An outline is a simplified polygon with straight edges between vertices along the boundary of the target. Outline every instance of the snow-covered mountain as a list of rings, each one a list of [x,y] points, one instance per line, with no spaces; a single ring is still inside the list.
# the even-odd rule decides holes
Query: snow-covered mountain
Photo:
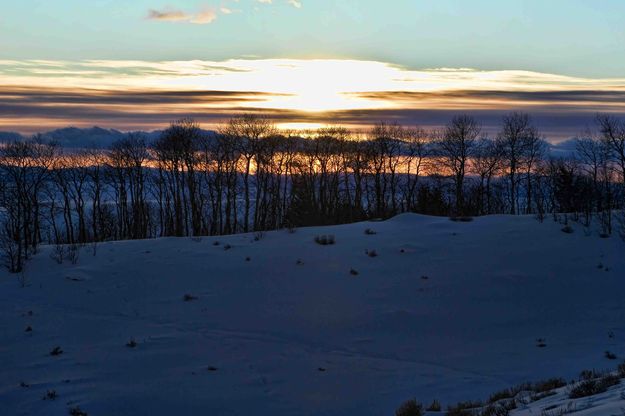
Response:
[[[68,127],[49,131],[42,133],[44,140],[53,141],[68,149],[85,148],[107,148],[116,141],[126,136],[130,132],[124,132],[114,129],[107,129],[95,126],[90,128],[86,128]],[[18,141],[27,139],[28,137],[12,132],[0,132],[0,142]],[[154,142],[160,135],[163,130],[154,130],[152,131],[139,131],[133,132],[141,134],[145,137],[148,142]],[[212,133],[212,131],[204,130],[205,133]]]
[[[181,238],[114,242],[81,248],[76,265],[67,260],[58,265],[56,247],[44,247],[27,265],[22,288],[17,276],[0,272],[0,415],[63,415],[76,406],[91,415],[391,415],[404,400],[414,397],[426,404],[437,398],[444,407],[461,400],[487,399],[493,392],[525,382],[553,377],[576,378],[583,369],[615,368],[625,354],[625,244],[617,238],[602,239],[573,224],[574,233],[562,233],[561,225],[550,220],[540,225],[533,217],[491,216],[468,222],[406,214],[387,221],[271,232],[258,236],[247,234],[223,237]],[[568,399],[569,386],[561,388],[554,395],[532,403],[519,401],[512,415],[557,414],[559,408],[585,409],[579,415],[618,414],[625,393],[622,383],[602,394],[577,400]],[[334,235],[334,245],[315,244],[316,235]],[[606,359],[608,350],[619,360]]]

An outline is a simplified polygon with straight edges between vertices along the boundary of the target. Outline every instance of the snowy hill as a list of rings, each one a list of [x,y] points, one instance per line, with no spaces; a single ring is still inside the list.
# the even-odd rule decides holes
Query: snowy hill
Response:
[[[586,236],[578,226],[573,234],[562,233],[560,225],[548,220],[542,225],[530,217],[491,216],[464,223],[447,219],[404,214],[388,221],[272,232],[255,241],[254,235],[113,242],[81,249],[77,263],[53,261],[54,247],[45,247],[28,263],[23,289],[15,276],[2,272],[0,279],[0,415],[62,415],[75,405],[92,415],[391,415],[404,400],[414,397],[426,404],[436,398],[445,406],[461,400],[486,399],[494,392],[523,382],[555,377],[576,378],[583,369],[615,368],[625,355],[625,244],[616,238],[601,239],[596,235]],[[619,414],[624,387],[620,385],[595,398],[580,399],[578,407],[591,403],[581,415]],[[539,414],[550,405],[570,403],[564,387],[557,395],[518,408],[512,415]],[[315,235],[334,234],[335,245],[316,245]],[[58,395],[55,400],[41,400],[50,389]],[[617,355],[619,362],[605,358],[606,349]]]

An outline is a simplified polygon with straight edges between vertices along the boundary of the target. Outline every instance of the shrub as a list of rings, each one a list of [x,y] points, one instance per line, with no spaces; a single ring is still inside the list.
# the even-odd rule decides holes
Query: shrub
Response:
[[[80,247],[76,244],[72,244],[67,247],[67,251],[66,256],[70,261],[72,265],[76,265],[78,263]]]
[[[25,332],[32,332],[32,328],[29,324],[25,329]]]
[[[412,399],[405,402],[397,408],[395,412],[395,416],[423,416],[423,410],[422,405],[415,400],[416,399]]]
[[[47,390],[44,396],[43,395],[43,400],[55,400],[58,396],[56,390],[52,390],[54,389],[50,390]]]
[[[473,217],[469,216],[453,216],[449,218],[451,221],[458,222],[471,222],[473,221]]]
[[[356,270],[352,268],[351,270],[350,268],[350,273],[352,276],[356,276],[359,275],[359,272]]]
[[[259,231],[254,234],[254,241],[258,242],[264,238],[265,234],[263,231]]]
[[[317,235],[314,240],[317,244],[322,245],[334,245],[335,243],[335,239],[334,235]]]
[[[441,405],[439,401],[435,399],[426,409],[426,411],[431,412],[437,412],[441,411]]]
[[[549,391],[566,386],[567,384],[565,380],[561,378],[551,378],[541,381],[537,382],[533,384],[531,390],[538,393],[548,392]]]
[[[610,351],[606,350],[604,354],[605,357],[610,360],[614,360],[618,358],[617,357],[616,354],[615,354]]]
[[[600,378],[585,380],[573,387],[569,393],[569,398],[573,399],[591,396],[605,392],[611,387],[620,383],[620,380],[618,376],[611,374],[606,374]]]
[[[183,300],[186,302],[193,301],[198,299],[199,298],[195,296],[190,294],[186,294],[183,296]]]
[[[377,250],[367,250],[365,253],[370,257],[377,257],[378,255],[376,251]]]
[[[88,413],[82,410],[81,410],[79,406],[76,406],[71,408],[70,407],[69,412],[70,416],[88,416]]]
[[[492,404],[497,402],[501,400],[514,398],[521,390],[521,389],[520,385],[519,387],[510,388],[499,391],[492,394],[491,395],[488,400],[488,403]]]
[[[583,370],[580,374],[580,379],[583,380],[590,380],[595,379],[601,376],[601,373],[593,369],[594,370]]]
[[[565,233],[570,234],[574,232],[573,228],[569,225],[566,225],[560,230]]]
[[[489,405],[480,412],[478,416],[508,416],[512,409],[516,408],[516,404],[513,400],[508,403],[512,403],[514,407],[510,408],[507,406],[510,404],[506,403],[505,405],[497,405],[493,404]]]
[[[231,249],[233,247],[229,244],[225,244],[227,245],[224,245],[224,250],[227,251]]]
[[[126,344],[127,347],[130,348],[134,348],[138,345],[134,338],[130,338],[130,339]]]
[[[64,353],[60,346],[56,346],[50,351],[50,355],[53,356],[58,356]]]
[[[365,235],[376,235],[377,233],[377,232],[369,228],[367,228],[366,230],[365,228],[365,232],[364,230]]]
[[[482,407],[482,403],[479,401],[469,401],[465,402],[460,402],[453,406],[448,406],[447,415],[450,416],[472,416],[476,413],[476,409]]]
[[[50,258],[57,262],[58,264],[62,264],[63,262],[64,257],[65,253],[65,249],[63,245],[61,244],[55,244],[53,251],[50,254]]]
[[[624,362],[620,364],[619,364],[617,368],[618,375],[622,378],[625,378],[625,362]]]
[[[537,339],[536,340],[536,346],[540,348],[543,348],[547,346],[546,341],[547,340],[543,338],[539,338]]]

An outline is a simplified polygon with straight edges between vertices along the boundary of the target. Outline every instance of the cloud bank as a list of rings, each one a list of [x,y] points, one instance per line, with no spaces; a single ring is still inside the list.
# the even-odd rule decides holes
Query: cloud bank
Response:
[[[382,62],[347,60],[238,59],[223,61],[183,61],[161,62],[131,61],[0,61],[0,130],[14,130],[26,133],[67,125],[87,126],[98,125],[123,129],[144,129],[159,128],[178,117],[194,117],[204,123],[216,123],[241,112],[266,113],[282,123],[344,124],[355,128],[364,127],[381,120],[428,127],[441,127],[454,113],[470,113],[479,118],[489,132],[496,133],[502,115],[509,111],[520,110],[531,113],[547,138],[557,141],[573,136],[592,123],[596,112],[625,113],[625,79],[592,79],[524,71],[480,71],[469,69],[409,69]],[[183,18],[173,13],[169,19]]]

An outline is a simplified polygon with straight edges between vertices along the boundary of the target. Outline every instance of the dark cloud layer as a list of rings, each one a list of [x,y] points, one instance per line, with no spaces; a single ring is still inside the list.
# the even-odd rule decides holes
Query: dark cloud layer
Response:
[[[246,112],[267,114],[279,123],[307,123],[344,124],[350,126],[368,126],[378,121],[396,122],[405,125],[418,125],[428,128],[443,126],[454,114],[467,113],[477,117],[488,134],[496,134],[503,115],[513,109],[521,109],[530,113],[545,136],[550,140],[559,141],[576,135],[593,124],[594,113],[604,111],[625,113],[625,91],[556,91],[552,92],[462,91],[428,93],[416,92],[370,92],[357,95],[369,99],[390,101],[397,104],[398,108],[348,110],[317,112],[263,108],[261,104],[277,94],[240,91],[124,91],[38,89],[10,87],[0,89],[0,129],[31,133],[62,125],[90,126],[97,125],[125,130],[159,128],[180,117],[193,117],[202,123],[211,124],[219,123],[234,115]]]

